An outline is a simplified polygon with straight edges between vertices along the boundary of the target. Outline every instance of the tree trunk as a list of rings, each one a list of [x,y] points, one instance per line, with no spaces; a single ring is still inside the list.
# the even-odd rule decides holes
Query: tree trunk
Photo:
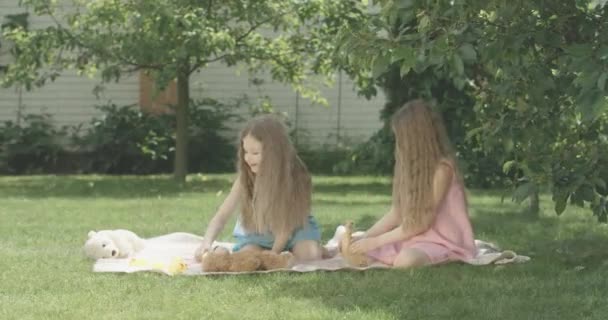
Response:
[[[185,182],[188,166],[187,159],[188,161],[188,119],[189,97],[189,73],[182,70],[178,71],[177,82],[177,96],[176,119],[176,144],[174,164],[174,179],[178,182],[182,183]]]

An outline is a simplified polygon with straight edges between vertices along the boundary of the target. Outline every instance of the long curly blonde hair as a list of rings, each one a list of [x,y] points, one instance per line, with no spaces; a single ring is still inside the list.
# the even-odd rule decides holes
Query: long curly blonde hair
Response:
[[[414,100],[407,103],[394,114],[392,120],[392,127],[396,138],[395,153],[395,162],[393,184],[393,206],[402,219],[402,225],[406,230],[412,228],[416,229],[430,225],[429,219],[434,218],[433,195],[433,181],[435,172],[440,161],[445,160],[454,163],[450,145],[443,122],[439,114],[433,111],[429,103],[422,100]]]
[[[283,232],[292,233],[295,229],[305,226],[310,213],[312,189],[311,178],[306,166],[299,157],[288,135],[286,127],[278,117],[273,115],[262,115],[252,119],[240,133],[240,144],[238,154],[238,168],[241,191],[241,223],[246,230],[251,232],[262,233],[270,232],[276,234]],[[262,143],[262,158],[258,173],[253,173],[245,161],[244,157],[243,140],[248,134]]]

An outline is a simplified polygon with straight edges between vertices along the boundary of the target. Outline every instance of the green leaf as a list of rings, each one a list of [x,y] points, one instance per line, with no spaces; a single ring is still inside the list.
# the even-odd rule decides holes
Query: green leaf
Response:
[[[567,206],[568,201],[570,197],[571,193],[568,188],[554,188],[553,193],[552,200],[554,201],[555,207],[554,206],[555,211],[558,216],[562,214]]]
[[[557,215],[561,215],[564,212],[567,205],[568,195],[566,194],[565,196],[559,197],[556,199],[554,199],[555,203],[555,207],[554,208]]]
[[[461,77],[455,77],[457,78],[453,78],[452,81],[455,87],[459,90],[463,90],[463,89],[466,84],[466,80]]]
[[[536,192],[536,184],[532,182],[526,182],[521,185],[514,190],[513,195],[513,199],[516,203],[520,203],[527,199],[529,197],[535,192]]]
[[[516,164],[516,161],[514,160],[510,160],[506,162],[505,162],[502,167],[503,173],[508,174],[511,170]]]
[[[415,49],[409,46],[403,46],[398,49],[394,53],[391,58],[391,63],[399,61],[401,61],[402,68],[403,66],[404,65],[409,66],[409,68],[413,67],[416,61],[416,53]]]
[[[606,83],[607,78],[608,80],[608,74],[607,72],[603,72],[598,78],[597,83],[598,89],[602,91],[604,90]]]
[[[372,77],[377,78],[384,74],[388,69],[389,63],[390,65],[390,60],[388,56],[386,55],[382,55],[375,57],[372,63],[373,67],[372,68]]]
[[[413,0],[400,0],[396,5],[397,8],[400,9],[406,9],[412,7],[414,3],[413,4]]]
[[[462,56],[462,60],[463,60],[469,63],[475,62],[477,59],[477,54],[475,50],[474,46],[469,43],[464,43],[459,49],[460,55]]]
[[[509,153],[512,152],[513,149],[515,144],[514,143],[513,139],[509,138],[506,138],[503,140],[504,150]]]
[[[600,72],[595,70],[594,71],[584,72],[579,72],[578,76],[577,77],[574,81],[575,84],[582,88],[582,90],[588,91],[589,90],[593,90],[598,84],[598,79],[600,76]]]
[[[597,52],[600,59],[604,60],[608,59],[608,45],[604,44],[600,46]]]
[[[430,24],[430,20],[428,16],[426,15],[424,15],[420,20],[418,26],[418,30],[421,32],[425,32],[428,28]]]
[[[583,58],[585,58],[591,55],[593,51],[592,49],[592,45],[590,44],[575,44],[565,48],[565,51],[570,55],[574,57]]]
[[[465,139],[465,141],[469,141],[475,136],[480,134],[484,131],[484,127],[482,126],[480,127],[474,128],[466,132]]]
[[[583,121],[587,122],[591,122],[595,120],[601,113],[605,111],[607,105],[605,96],[596,89],[592,89],[594,90],[580,92],[581,93],[577,99],[578,109],[582,116]]]
[[[413,68],[416,73],[421,73],[428,68],[429,64],[429,62],[424,54],[418,54],[416,58],[416,63]]]
[[[457,74],[460,75],[464,75],[464,64],[461,58],[458,54],[454,54],[453,57],[453,64]]]
[[[591,181],[592,181],[594,185],[600,188],[606,189],[606,183],[602,178],[595,176],[596,177],[592,177]]]
[[[402,46],[397,50],[395,51],[394,55],[397,59],[395,60],[410,59],[415,59],[416,57],[416,53],[415,49],[409,46]]]
[[[585,201],[582,192],[576,191],[577,192],[573,192],[570,197],[570,204],[572,204],[580,207],[584,207]]]
[[[608,0],[592,0],[588,5],[589,8],[592,9],[593,9],[599,6],[602,7],[603,7],[607,4]]]
[[[590,185],[586,183],[585,184],[581,186],[577,192],[580,196],[582,200],[589,202],[593,201],[596,195],[593,186]]]
[[[401,65],[400,70],[400,77],[402,78],[406,76],[412,68],[412,66],[408,65],[404,63],[404,64]]]

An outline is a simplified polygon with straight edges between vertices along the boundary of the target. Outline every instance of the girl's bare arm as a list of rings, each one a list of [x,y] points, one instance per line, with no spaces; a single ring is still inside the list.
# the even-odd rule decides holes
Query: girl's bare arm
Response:
[[[388,231],[375,236],[368,236],[368,238],[373,238],[371,244],[365,244],[366,249],[379,247],[387,244],[406,240],[426,231],[431,227],[435,219],[439,207],[446,196],[454,176],[452,167],[448,164],[442,161],[438,166],[433,179],[433,208],[432,212],[429,212],[424,221],[419,226],[406,228],[400,227],[396,227]],[[377,224],[380,224],[380,220]]]
[[[225,225],[235,211],[236,207],[237,207],[240,195],[240,188],[239,179],[237,178],[233,184],[230,192],[218,209],[216,213],[210,221],[205,232],[204,239],[200,249],[204,251],[209,249],[212,243],[223,229]]]
[[[387,213],[370,228],[365,232],[365,237],[374,237],[387,232],[393,229],[401,224],[401,219],[395,211],[392,205],[391,208],[388,213]]]
[[[275,235],[272,249],[271,250],[276,253],[281,253],[285,248],[287,244],[291,234],[289,233],[284,232],[279,234]]]

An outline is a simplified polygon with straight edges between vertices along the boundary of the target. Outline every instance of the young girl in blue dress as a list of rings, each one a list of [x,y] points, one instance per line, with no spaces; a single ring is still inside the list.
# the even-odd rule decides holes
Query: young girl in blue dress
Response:
[[[310,260],[321,259],[320,230],[315,219],[311,214],[311,198],[312,188],[310,175],[305,165],[299,157],[289,138],[285,125],[274,115],[264,115],[253,118],[241,132],[238,154],[238,177],[234,182],[230,192],[209,223],[202,243],[194,255],[199,261],[204,252],[210,250],[213,242],[240,205],[240,212],[233,234],[236,240],[233,251],[246,250],[271,250],[277,253],[287,250],[291,251],[297,260]]]

